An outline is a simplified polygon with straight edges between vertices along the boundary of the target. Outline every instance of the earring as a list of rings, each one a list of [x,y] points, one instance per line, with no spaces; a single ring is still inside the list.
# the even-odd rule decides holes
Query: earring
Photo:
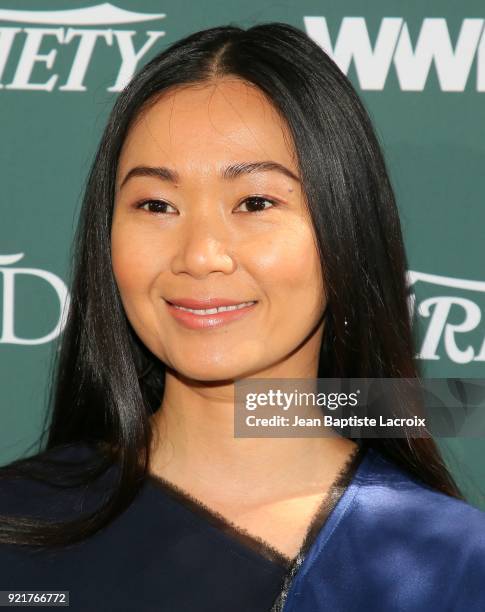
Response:
[[[348,326],[348,322],[346,317],[344,317],[344,325],[347,326]]]

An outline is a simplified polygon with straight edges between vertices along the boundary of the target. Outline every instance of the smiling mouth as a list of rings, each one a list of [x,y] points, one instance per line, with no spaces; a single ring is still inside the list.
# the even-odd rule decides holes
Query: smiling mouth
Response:
[[[170,305],[179,310],[186,311],[192,313],[196,315],[210,315],[217,314],[223,312],[238,310],[247,307],[256,303],[256,301],[250,301],[246,302],[243,302],[239,304],[233,305],[216,307],[212,308],[202,309],[194,309],[181,306],[168,302]]]
[[[250,315],[258,303],[258,301],[250,301],[234,304],[229,304],[207,308],[191,308],[170,302],[171,301],[165,300],[169,312],[177,323],[187,328],[194,330],[200,330],[216,328],[238,321]]]

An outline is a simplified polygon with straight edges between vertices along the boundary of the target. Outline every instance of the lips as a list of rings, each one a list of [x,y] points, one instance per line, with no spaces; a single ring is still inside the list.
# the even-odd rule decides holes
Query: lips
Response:
[[[178,298],[173,303],[165,299],[168,311],[176,321],[184,327],[194,330],[198,330],[223,326],[227,324],[235,322],[244,318],[254,311],[257,301],[244,301],[238,302],[224,298],[216,298],[201,300]],[[229,310],[216,311],[216,309],[221,306],[234,306]],[[192,312],[186,308],[197,310],[206,310],[209,312]]]
[[[237,300],[219,297],[209,297],[201,299],[187,298],[183,298],[165,299],[169,304],[194,309],[209,309],[224,306],[235,306],[243,303],[256,301],[257,300],[243,299]]]

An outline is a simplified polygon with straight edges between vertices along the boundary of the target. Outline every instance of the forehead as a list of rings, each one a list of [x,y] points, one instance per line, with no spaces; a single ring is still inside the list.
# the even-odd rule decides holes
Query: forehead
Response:
[[[229,161],[254,161],[270,159],[286,165],[296,171],[297,163],[293,141],[286,123],[263,92],[253,85],[234,77],[225,77],[209,83],[179,86],[164,93],[152,104],[139,114],[129,131],[121,152],[117,175],[122,176],[132,165],[161,163],[176,167],[181,174],[193,172],[215,172]]]

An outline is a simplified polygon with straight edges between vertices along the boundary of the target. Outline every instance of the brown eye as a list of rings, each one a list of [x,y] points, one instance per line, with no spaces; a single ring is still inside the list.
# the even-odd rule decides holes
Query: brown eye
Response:
[[[240,205],[248,204],[248,210],[242,212],[264,212],[264,211],[277,206],[277,203],[262,196],[253,196],[245,199]],[[267,207],[266,204],[270,204],[272,206]]]
[[[137,208],[143,209],[148,212],[156,214],[157,213],[167,213],[167,207],[174,208],[166,202],[157,200],[146,200],[137,205]]]

